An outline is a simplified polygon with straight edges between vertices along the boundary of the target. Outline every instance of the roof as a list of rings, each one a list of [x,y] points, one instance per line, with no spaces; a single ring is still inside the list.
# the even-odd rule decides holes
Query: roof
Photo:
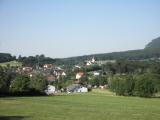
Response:
[[[68,93],[69,92],[73,92],[82,87],[80,86],[82,85],[76,84],[71,84],[73,85],[69,85],[67,88]]]

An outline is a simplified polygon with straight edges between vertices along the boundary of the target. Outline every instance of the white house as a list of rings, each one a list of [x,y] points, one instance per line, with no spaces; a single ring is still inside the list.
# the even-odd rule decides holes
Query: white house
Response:
[[[93,57],[91,62],[94,63],[96,62],[94,58],[95,57]]]
[[[80,70],[81,66],[77,65],[75,65],[75,68],[79,68]]]
[[[48,84],[47,90],[46,88],[45,92],[47,95],[51,95],[55,93],[55,86],[49,85]]]
[[[84,74],[83,72],[80,72],[76,74],[76,79],[78,80],[85,75]]]
[[[100,73],[95,71],[93,74],[95,75],[93,76],[99,76],[100,74]]]
[[[92,65],[92,62],[91,61],[87,61],[86,65],[88,66]]]
[[[88,92],[88,88],[84,87],[80,87],[82,88],[79,88],[77,92],[80,92],[84,93]]]
[[[95,62],[94,56],[91,60],[87,61],[86,62],[86,66],[91,66],[89,65],[95,64],[96,60]]]
[[[61,75],[63,76],[66,76],[66,73],[64,72],[63,71]]]
[[[67,88],[67,93],[81,93],[79,92],[83,93],[88,92],[88,88],[82,86],[78,84],[71,84],[73,85],[69,85]]]

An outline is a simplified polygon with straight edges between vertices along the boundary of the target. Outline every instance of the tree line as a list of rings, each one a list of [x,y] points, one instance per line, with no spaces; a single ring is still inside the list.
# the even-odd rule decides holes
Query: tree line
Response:
[[[0,63],[4,62],[8,62],[11,61],[16,60],[16,56],[12,56],[11,54],[5,53],[0,53]]]
[[[46,79],[43,75],[39,74],[34,75],[36,76],[30,77],[27,75],[22,74],[18,74],[14,72],[16,70],[13,70],[14,68],[1,67],[0,65],[0,96],[13,95],[43,95],[45,94],[44,91],[47,87],[47,83]]]

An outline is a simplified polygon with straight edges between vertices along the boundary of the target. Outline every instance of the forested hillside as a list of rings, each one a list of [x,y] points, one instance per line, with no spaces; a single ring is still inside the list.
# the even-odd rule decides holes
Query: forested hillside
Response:
[[[0,53],[0,63],[4,62],[8,62],[16,59],[16,57],[11,55],[12,54],[4,53]]]
[[[62,64],[75,64],[83,61],[89,59],[94,56],[96,59],[97,60],[117,60],[121,59],[130,60],[142,60],[152,58],[159,58],[160,56],[160,37],[157,38],[153,40],[148,44],[146,46],[144,49],[137,50],[133,50],[121,52],[104,53],[102,54],[96,54],[81,56],[66,58],[59,60],[58,62]]]
[[[157,38],[153,40],[149,43],[146,45],[145,49],[160,49],[160,37]]]
[[[90,59],[94,56],[96,60],[119,60],[123,59],[128,60],[141,60],[153,58],[160,58],[160,37],[157,38],[153,40],[149,43],[148,43],[144,49],[137,50],[133,50],[121,52],[116,52],[108,53],[96,54],[80,56],[66,58],[58,59],[54,59],[47,57],[46,57],[43,55],[32,56],[26,57],[19,57],[18,60],[26,65],[28,65],[32,66],[36,64],[38,64],[42,65],[46,63],[52,63],[60,65],[61,64],[73,65],[78,64],[85,61],[86,60]],[[1,53],[0,53],[0,62],[6,62],[11,61],[17,59],[9,54]]]

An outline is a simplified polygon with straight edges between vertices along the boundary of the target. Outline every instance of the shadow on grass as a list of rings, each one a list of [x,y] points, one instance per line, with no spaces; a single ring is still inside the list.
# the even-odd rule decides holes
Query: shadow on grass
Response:
[[[0,120],[23,120],[24,118],[28,118],[28,116],[0,116]]]

